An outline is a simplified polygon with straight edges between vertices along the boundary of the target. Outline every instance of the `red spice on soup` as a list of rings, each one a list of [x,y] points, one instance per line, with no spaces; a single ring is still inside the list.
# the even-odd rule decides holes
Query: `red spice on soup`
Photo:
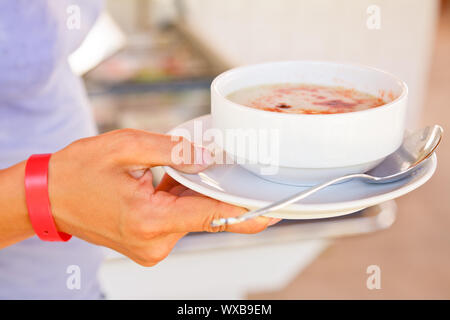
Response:
[[[280,83],[255,86],[241,89],[229,94],[227,98],[236,103],[250,107],[273,112],[301,114],[330,114],[351,112],[364,110],[380,106],[386,103],[382,98],[360,91],[343,87],[306,84]]]

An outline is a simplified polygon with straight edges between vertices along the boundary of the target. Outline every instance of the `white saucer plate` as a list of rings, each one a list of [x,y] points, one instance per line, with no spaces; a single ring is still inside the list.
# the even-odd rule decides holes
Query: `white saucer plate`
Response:
[[[334,217],[352,213],[404,195],[418,188],[431,178],[436,169],[437,163],[436,153],[421,168],[409,177],[393,183],[383,184],[369,184],[358,180],[354,180],[331,186],[305,199],[274,212],[267,214],[265,216],[287,219],[314,219]],[[279,184],[265,180],[253,174],[237,164],[229,165],[215,165],[198,174],[187,174],[176,170],[170,167],[164,167],[165,171],[178,182],[199,193],[218,200],[250,209],[260,208],[280,199],[307,189],[307,187]],[[193,134],[194,126],[194,121],[201,121],[203,131],[211,126],[211,115],[205,115],[182,124],[176,128],[186,129]]]

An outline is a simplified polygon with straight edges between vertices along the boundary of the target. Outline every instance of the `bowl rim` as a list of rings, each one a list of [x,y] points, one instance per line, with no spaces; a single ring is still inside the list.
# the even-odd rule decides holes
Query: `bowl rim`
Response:
[[[350,62],[344,62],[320,60],[285,60],[281,61],[271,61],[262,63],[250,64],[236,67],[223,72],[214,78],[210,86],[211,94],[214,94],[219,97],[222,101],[232,105],[233,107],[244,110],[260,113],[263,115],[271,114],[275,117],[283,118],[286,117],[297,117],[301,118],[308,117],[320,118],[343,117],[352,117],[352,114],[358,114],[374,112],[380,112],[380,110],[391,109],[400,101],[405,99],[408,94],[408,87],[406,83],[391,73],[380,69],[362,64]],[[234,73],[247,69],[254,68],[260,66],[287,64],[291,64],[294,63],[326,64],[340,66],[344,66],[374,71],[385,75],[392,78],[399,86],[402,90],[401,94],[393,100],[380,106],[363,110],[342,113],[326,114],[311,114],[289,113],[276,112],[249,107],[241,104],[236,103],[226,98],[220,91],[218,87],[220,81]]]

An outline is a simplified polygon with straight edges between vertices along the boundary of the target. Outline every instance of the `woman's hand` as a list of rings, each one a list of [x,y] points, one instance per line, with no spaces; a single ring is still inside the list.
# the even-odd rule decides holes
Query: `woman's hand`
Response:
[[[162,165],[168,165],[185,172],[192,173],[206,169],[212,156],[204,149],[202,160],[199,164],[194,164],[195,147],[186,140],[172,141],[171,136],[149,133],[144,131],[125,129],[79,140],[52,155],[49,170],[49,194],[53,216],[58,229],[95,244],[109,247],[129,257],[141,265],[152,266],[165,258],[179,239],[189,232],[205,231],[209,232],[226,231],[244,233],[255,233],[263,230],[276,220],[262,217],[236,225],[213,228],[210,223],[215,219],[240,215],[246,210],[198,194],[178,184],[166,175],[157,188],[153,188],[150,167]],[[183,157],[189,161],[176,165],[172,159],[172,149],[181,142],[185,145],[183,150],[190,150],[191,157]]]

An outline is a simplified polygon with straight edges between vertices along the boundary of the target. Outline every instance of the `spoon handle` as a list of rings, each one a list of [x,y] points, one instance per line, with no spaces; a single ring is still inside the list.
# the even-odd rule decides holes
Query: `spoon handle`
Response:
[[[364,178],[368,179],[373,178],[369,175],[365,174],[352,174],[333,179],[295,194],[288,197],[275,202],[265,207],[250,211],[246,213],[236,217],[224,218],[216,219],[210,224],[215,227],[224,225],[228,225],[240,223],[253,218],[263,215],[267,213],[284,207],[297,201],[305,198],[331,185],[351,179],[358,178]]]

